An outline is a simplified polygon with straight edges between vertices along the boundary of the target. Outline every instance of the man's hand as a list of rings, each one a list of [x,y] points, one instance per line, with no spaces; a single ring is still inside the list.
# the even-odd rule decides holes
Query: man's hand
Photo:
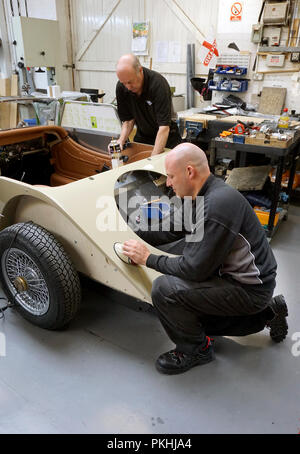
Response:
[[[117,141],[117,142],[120,146],[121,151],[123,151],[124,147],[124,143],[126,142],[124,142],[119,138]]]
[[[123,151],[124,143],[119,139],[115,142],[120,145],[120,150]],[[108,143],[107,150],[110,154],[112,152],[110,148],[110,144],[109,145]]]
[[[120,144],[121,150],[122,151],[123,151],[125,142],[126,142],[131,133],[133,129],[135,124],[135,120],[134,119],[132,120],[126,121],[122,123],[122,126],[120,136],[118,140],[116,141]]]
[[[146,263],[148,258],[150,254],[150,252],[146,246],[140,242],[135,240],[128,240],[130,241],[126,241],[123,245],[123,252],[125,256],[129,257],[132,261],[134,263],[138,265],[142,265],[146,266]]]

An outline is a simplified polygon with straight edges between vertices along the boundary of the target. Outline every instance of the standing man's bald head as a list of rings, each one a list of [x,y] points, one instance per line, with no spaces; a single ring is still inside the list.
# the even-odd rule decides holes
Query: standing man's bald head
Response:
[[[124,54],[119,60],[117,64],[116,71],[117,76],[120,82],[130,91],[138,95],[142,94],[144,80],[144,76],[143,69],[137,56],[130,54]]]
[[[117,68],[116,66],[117,73],[125,69],[129,69],[131,68],[135,70],[138,73],[141,66],[140,62],[137,56],[133,54],[126,54],[122,56],[121,56],[117,63]]]

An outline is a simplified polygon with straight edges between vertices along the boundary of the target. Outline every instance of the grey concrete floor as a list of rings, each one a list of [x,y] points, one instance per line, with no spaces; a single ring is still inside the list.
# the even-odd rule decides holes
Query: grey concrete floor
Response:
[[[287,223],[283,223],[271,243],[279,265],[276,293],[284,293],[289,305],[289,335],[285,342],[276,345],[272,342],[267,331],[243,338],[219,337],[216,341],[216,360],[208,365],[195,368],[184,374],[176,376],[164,376],[155,371],[154,362],[158,355],[172,347],[154,313],[134,310],[128,300],[95,283],[84,283],[82,310],[67,330],[56,332],[42,330],[28,323],[14,310],[6,311],[4,320],[0,320],[0,338],[6,340],[6,356],[0,357],[0,433],[67,434],[221,434],[228,433],[249,434],[297,434],[300,430],[300,341],[300,288],[300,207],[292,205]]]

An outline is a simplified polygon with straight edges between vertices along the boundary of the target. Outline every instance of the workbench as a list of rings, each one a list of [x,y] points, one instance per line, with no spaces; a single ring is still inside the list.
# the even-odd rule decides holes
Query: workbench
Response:
[[[178,113],[179,119],[179,126],[181,134],[186,141],[194,143],[205,151],[207,151],[211,140],[217,136],[223,131],[231,128],[236,125],[240,121],[247,122],[251,121],[257,125],[258,125],[268,118],[262,117],[255,117],[236,115],[218,115],[198,113],[192,113],[187,111]]]
[[[287,159],[290,163],[289,168],[290,173],[288,185],[286,191],[288,198],[288,202],[281,214],[280,220],[287,219],[287,212],[295,175],[297,158],[300,156],[300,134],[293,141],[290,145],[285,148],[280,148],[269,146],[263,146],[251,144],[235,143],[222,141],[217,138],[211,140],[209,149],[210,153],[210,165],[212,173],[214,173],[215,165],[218,158],[220,156],[234,159],[234,167],[242,167],[247,165],[247,156],[255,154],[264,156],[273,160],[277,161],[277,167],[273,193],[272,195],[270,212],[268,225],[266,230],[266,234],[268,238],[272,237],[277,229],[280,222],[278,222],[275,228],[274,223],[280,197],[282,177]]]

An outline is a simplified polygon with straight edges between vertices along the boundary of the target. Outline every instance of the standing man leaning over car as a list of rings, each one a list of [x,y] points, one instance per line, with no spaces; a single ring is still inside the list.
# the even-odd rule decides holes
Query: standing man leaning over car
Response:
[[[124,242],[123,251],[135,264],[147,266],[163,274],[154,281],[152,291],[152,300],[164,329],[177,347],[157,358],[156,366],[159,371],[166,374],[175,374],[187,371],[192,367],[210,362],[213,358],[213,348],[208,335],[244,336],[261,331],[266,327],[270,327],[270,337],[278,343],[285,338],[288,330],[286,318],[288,314],[286,303],[282,295],[272,298],[275,282],[277,265],[264,231],[248,201],[237,191],[211,174],[205,153],[193,144],[183,143],[167,154],[165,163],[167,175],[167,185],[172,187],[178,197],[183,198],[188,196],[192,201],[190,208],[195,214],[193,224],[196,228],[185,231],[138,232],[140,236],[154,247],[181,239],[183,246],[178,256],[155,255],[150,253],[145,244],[135,240]],[[201,199],[203,209],[197,212],[197,204]]]
[[[177,125],[175,121],[176,117],[174,113],[170,88],[169,84],[163,76],[156,72],[141,66],[139,59],[134,55],[128,54],[121,57],[118,62],[116,72],[119,81],[116,87],[116,93],[119,116],[122,122],[122,128],[120,137],[118,141],[122,149],[136,123],[137,131],[134,140],[136,142],[154,145],[152,156],[164,152],[164,148],[173,148],[182,142],[180,134]]]

